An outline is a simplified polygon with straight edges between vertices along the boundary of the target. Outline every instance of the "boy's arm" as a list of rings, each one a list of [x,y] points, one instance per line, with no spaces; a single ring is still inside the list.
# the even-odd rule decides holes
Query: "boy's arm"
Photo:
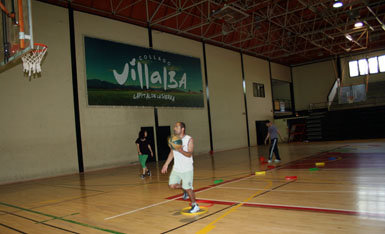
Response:
[[[163,166],[162,170],[160,170],[162,171],[160,172],[164,174],[168,172],[167,171],[168,166],[173,159],[174,158],[173,151],[174,150],[171,150],[165,163]]]
[[[268,133],[265,139],[264,143],[266,144],[266,143],[270,136],[270,133]]]

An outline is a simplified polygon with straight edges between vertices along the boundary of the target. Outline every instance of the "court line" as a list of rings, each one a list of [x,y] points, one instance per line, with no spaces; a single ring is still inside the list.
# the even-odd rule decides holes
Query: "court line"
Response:
[[[24,216],[15,214],[10,212],[5,211],[1,211],[8,214],[9,215],[11,215],[21,218],[34,222],[36,223],[34,224],[39,224],[39,223],[43,225],[55,228],[61,230],[66,231],[72,233],[78,234],[78,232],[76,232],[66,229],[53,225],[44,223]]]
[[[246,202],[254,198],[262,195],[269,192],[270,191],[258,191],[258,192],[253,194],[243,201],[243,203],[239,203],[226,212],[222,215],[211,222],[202,229],[196,233],[200,234],[205,233],[206,233],[214,229],[216,226],[213,225],[228,215],[234,212]],[[277,188],[281,187],[290,183],[294,181],[290,181],[283,184],[282,184],[272,189],[273,190]],[[272,182],[270,181],[268,181],[268,185],[265,186],[265,188],[271,187],[272,186]]]
[[[344,209],[324,208],[320,207],[302,206],[290,205],[275,204],[269,203],[263,203],[247,202],[227,200],[219,200],[207,198],[199,198],[201,199],[215,204],[226,205],[233,205],[243,203],[243,206],[248,207],[272,208],[280,209],[293,210],[306,211],[324,213],[332,213],[350,215],[363,216],[365,215],[370,216],[385,217],[385,214],[373,213],[372,212],[352,210]]]
[[[238,204],[233,204],[221,209],[207,215],[193,220],[189,222],[184,224],[171,229],[161,233],[168,233],[172,231],[174,231],[181,228],[206,218],[211,217],[211,216],[221,212],[227,209],[229,209],[237,205]],[[293,181],[290,181],[290,182],[277,186],[277,188],[281,187]],[[264,195],[262,194],[258,194],[257,196]],[[181,200],[181,198],[177,199],[180,200]]]
[[[234,204],[235,205],[231,205],[223,208],[207,215],[197,219],[195,219],[191,221],[180,226],[178,226],[174,228],[161,233],[162,234],[168,233],[183,227],[189,225],[193,223],[209,217],[223,211],[232,207],[236,205]]]
[[[178,195],[177,195],[166,198],[167,200],[157,203],[153,204],[143,207],[133,210],[126,212],[113,216],[106,218],[103,220],[108,220],[126,215],[130,214],[149,208],[164,204],[178,199],[182,197],[183,195],[184,194],[180,194]],[[219,185],[204,187],[194,191],[195,193],[196,194],[201,192],[210,190],[215,188],[219,186],[221,186],[221,184],[217,184]],[[226,180],[226,183],[224,181],[223,183],[227,184],[228,184],[244,180],[245,179],[247,179],[252,176],[252,174],[250,175],[234,179],[227,182]]]
[[[105,218],[104,220],[108,220],[130,214],[146,209],[164,204],[178,199],[182,197],[184,195],[182,194],[179,194],[165,198],[168,200],[157,203],[126,212],[113,216]],[[207,191],[220,186],[231,183],[243,180],[252,176],[255,174],[251,174],[246,176],[233,179],[225,181],[219,184],[216,184],[208,186],[194,190],[196,194],[201,192],[203,191]],[[326,152],[322,152],[315,154],[317,155],[311,155],[307,157],[310,157],[318,155],[329,151],[324,151]],[[337,149],[346,146],[341,146],[336,148]],[[290,162],[283,165],[285,165],[293,162]],[[278,169],[279,167],[275,168],[273,169]]]
[[[196,193],[213,188],[214,187],[223,186],[221,185],[228,184],[234,182],[244,180],[242,179],[248,178],[252,176],[254,176],[254,174],[250,174],[245,176],[244,176],[228,180],[225,181],[217,184],[214,184],[194,190],[195,194]],[[184,194],[179,194],[165,198],[167,199],[171,199],[179,197],[180,197]]]
[[[329,150],[319,152],[315,154],[309,155],[302,158],[279,165],[274,168],[270,169],[266,169],[265,171],[270,171],[274,170],[283,169],[287,166],[305,159],[311,158],[312,157],[321,156],[326,153],[330,152],[330,151],[342,148],[349,146],[350,145],[343,145],[331,149]],[[254,174],[253,174],[229,180],[227,180],[218,184],[216,184],[210,185],[193,191],[195,191],[195,192],[199,191],[206,190],[212,187],[221,186],[230,182],[237,181],[242,178],[254,176]],[[177,197],[180,197],[184,194],[180,194],[172,196],[165,198],[168,199],[173,199]]]
[[[329,150],[319,152],[319,153],[314,154],[306,156],[303,158],[288,162],[282,165],[280,165],[273,169],[274,170],[278,170],[283,169],[283,167],[287,166],[296,162],[300,161],[304,159],[313,157],[318,156],[323,156],[321,155],[337,149],[349,146],[350,145],[342,145]],[[178,229],[182,227],[186,226],[190,224],[198,221],[205,218],[209,217],[222,211],[230,208],[234,206],[236,204],[229,206],[210,214],[200,218],[194,220],[182,225],[169,230],[162,233],[167,233]],[[283,185],[281,185],[277,187],[281,187]],[[223,184],[224,182],[220,183]],[[180,200],[180,197],[179,199],[176,200]],[[265,191],[264,195],[266,193]],[[267,192],[269,192],[268,190]]]
[[[15,228],[8,226],[4,224],[0,223],[0,225],[7,228],[20,233],[26,234],[26,233]]]
[[[272,189],[262,192],[260,191],[254,194],[242,202],[233,207],[228,211],[224,214],[213,221],[206,226],[204,228],[197,232],[199,234],[210,232],[211,230],[215,228],[214,224],[229,214],[233,212],[238,208],[243,205],[243,203],[244,203],[252,199],[253,198],[263,195],[276,189],[286,185],[295,181],[297,180],[294,180],[278,186]],[[278,170],[282,168],[282,166],[284,166],[288,164],[284,164],[284,165],[273,168],[272,170]],[[321,154],[315,154],[317,155],[321,155],[324,153],[319,153]],[[297,160],[293,162],[298,162],[298,160]],[[308,158],[313,156],[308,156],[310,157],[305,157]],[[270,183],[271,184],[272,184],[271,180]]]
[[[54,218],[59,220],[86,227],[98,230],[116,234],[125,234],[120,232],[119,232],[104,228],[102,228],[88,224],[79,222],[74,220],[67,219],[52,215],[37,211],[21,207],[15,205],[9,204],[2,202],[0,202],[0,206],[1,205],[18,209],[32,213],[38,214],[44,216]]]
[[[39,208],[51,206],[55,205],[72,201],[80,199],[82,199],[90,197],[102,195],[111,192],[104,192],[96,194],[82,196],[78,197],[75,197],[68,200],[59,201],[54,203],[40,205],[38,206],[30,207],[29,209],[33,210]],[[24,211],[19,209],[12,212],[9,212],[13,214]],[[0,216],[3,215],[5,214],[0,214]]]
[[[329,193],[327,192],[334,193],[349,193],[358,192],[356,191],[342,191],[330,190],[332,191],[324,190],[315,190],[311,191],[307,190],[276,190],[273,192],[294,192],[305,193],[309,192],[310,193],[324,193],[322,192]],[[243,187],[220,187],[220,189],[230,189],[247,190],[265,190],[263,189],[245,188]]]

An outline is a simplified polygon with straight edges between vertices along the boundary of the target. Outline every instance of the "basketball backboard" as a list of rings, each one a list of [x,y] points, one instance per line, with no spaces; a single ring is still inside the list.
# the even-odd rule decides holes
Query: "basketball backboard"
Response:
[[[6,70],[9,65],[19,61],[22,55],[30,51],[33,47],[32,19],[31,10],[31,0],[0,0],[1,13],[0,22],[1,27],[0,34],[0,71]]]

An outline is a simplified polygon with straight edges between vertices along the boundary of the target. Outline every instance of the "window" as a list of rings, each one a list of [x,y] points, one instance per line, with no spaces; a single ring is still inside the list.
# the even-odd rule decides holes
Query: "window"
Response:
[[[350,61],[349,64],[350,77],[354,77],[359,75],[358,70],[358,63],[355,59],[355,61]]]
[[[378,57],[379,67],[380,72],[385,72],[385,55],[381,56]]]
[[[377,57],[372,57],[374,58],[370,58],[368,59],[369,67],[369,72],[370,74],[374,74],[378,73],[378,62]]]
[[[264,84],[254,83],[253,84],[253,91],[254,97],[265,97],[265,95]]]
[[[354,77],[361,76],[369,74],[376,74],[380,72],[385,72],[385,55],[373,57],[372,57],[368,59],[362,59],[349,61],[349,71],[350,77]]]
[[[367,75],[368,73],[368,64],[367,59],[361,59],[358,61],[359,67],[360,75]]]

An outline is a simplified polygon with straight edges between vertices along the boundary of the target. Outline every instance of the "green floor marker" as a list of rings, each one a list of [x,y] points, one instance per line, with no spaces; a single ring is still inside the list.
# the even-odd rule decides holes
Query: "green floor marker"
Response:
[[[318,171],[320,169],[318,168],[311,168],[308,170],[313,171]]]
[[[215,179],[214,184],[218,184],[223,182],[223,179],[218,179],[220,180],[216,180]]]

